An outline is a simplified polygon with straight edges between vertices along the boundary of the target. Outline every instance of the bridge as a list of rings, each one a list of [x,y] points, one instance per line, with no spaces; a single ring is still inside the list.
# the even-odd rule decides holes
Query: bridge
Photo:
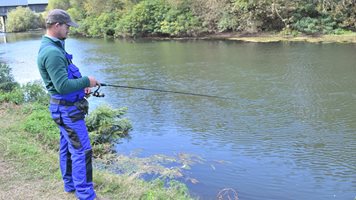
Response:
[[[37,12],[44,12],[48,4],[48,0],[0,0],[0,29],[1,27],[0,32],[6,32],[5,26],[6,24],[6,19],[9,12],[17,7],[21,6],[22,7],[29,7],[32,11]]]

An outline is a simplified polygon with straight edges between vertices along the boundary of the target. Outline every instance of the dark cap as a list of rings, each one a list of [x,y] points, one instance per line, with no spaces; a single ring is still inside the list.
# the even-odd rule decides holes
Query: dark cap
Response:
[[[72,21],[71,18],[67,12],[61,9],[53,9],[48,13],[46,21],[47,24],[52,24],[57,23],[66,24],[70,26],[77,27],[78,27],[78,24]]]

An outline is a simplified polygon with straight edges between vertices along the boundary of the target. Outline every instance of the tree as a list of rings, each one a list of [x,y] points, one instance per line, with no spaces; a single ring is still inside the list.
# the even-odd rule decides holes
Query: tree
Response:
[[[202,24],[207,30],[207,32],[215,32],[219,30],[222,31],[233,28],[234,27],[236,22],[234,18],[235,17],[230,14],[231,9],[231,5],[230,0],[191,0],[191,8],[193,15],[197,16],[199,20],[201,20]],[[220,28],[219,29],[219,24],[220,24]]]
[[[20,32],[41,27],[40,18],[39,16],[38,16],[28,8],[21,7],[17,7],[16,9],[9,12],[8,15],[8,20],[6,25],[9,32]]]
[[[48,2],[47,11],[54,9],[61,9],[66,10],[70,8],[70,0],[49,0]]]

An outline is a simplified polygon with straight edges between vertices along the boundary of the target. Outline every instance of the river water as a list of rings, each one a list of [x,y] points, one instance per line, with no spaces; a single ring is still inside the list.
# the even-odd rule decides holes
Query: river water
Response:
[[[93,106],[105,103],[115,107],[128,106],[127,116],[134,125],[129,137],[120,141],[116,146],[119,153],[128,154],[140,150],[139,157],[147,157],[156,154],[175,156],[182,154],[193,154],[203,161],[184,170],[184,177],[180,181],[186,183],[192,196],[202,199],[216,199],[218,192],[225,188],[232,188],[238,193],[239,199],[254,200],[266,199],[277,200],[300,199],[307,200],[324,199],[353,200],[356,194],[356,44],[313,44],[301,42],[261,43],[249,43],[230,41],[160,41],[144,40],[134,41],[75,38],[69,38],[66,43],[67,50],[74,55],[74,61],[80,68],[83,74],[96,76],[100,81],[107,83],[215,95],[236,98],[236,100],[205,98],[192,96],[115,88],[102,88],[107,97],[99,99],[90,99]],[[40,34],[0,34],[0,59],[11,66],[16,80],[22,83],[40,79],[36,64],[36,57],[40,41]],[[199,182],[192,183],[188,178],[193,178]]]

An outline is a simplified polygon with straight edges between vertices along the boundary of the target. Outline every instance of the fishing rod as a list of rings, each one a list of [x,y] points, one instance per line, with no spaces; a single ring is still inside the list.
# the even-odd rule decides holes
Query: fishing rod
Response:
[[[103,83],[99,83],[101,84],[97,86],[99,87],[93,92],[93,96],[99,97],[103,97],[105,96],[104,94],[99,92],[99,90],[101,86],[105,86],[130,89],[142,90],[159,92],[168,93],[180,94],[187,95],[204,97],[213,98],[223,99],[238,100],[235,98],[228,97],[224,97],[213,95],[203,94],[187,92],[175,91],[159,89],[148,88],[142,87],[138,87],[119,85],[109,84]]]

